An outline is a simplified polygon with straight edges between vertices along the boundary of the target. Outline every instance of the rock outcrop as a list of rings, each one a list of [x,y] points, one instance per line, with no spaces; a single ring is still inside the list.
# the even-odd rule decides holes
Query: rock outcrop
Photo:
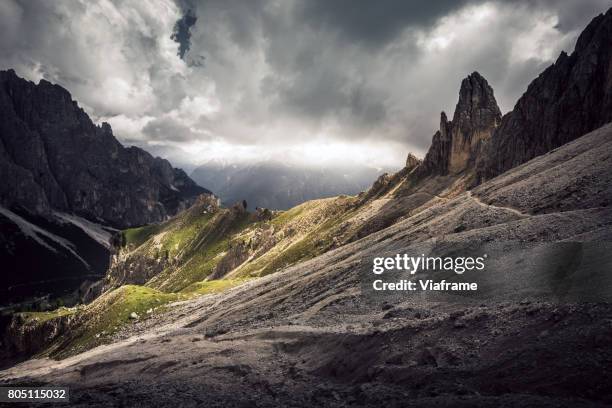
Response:
[[[17,314],[12,316],[1,337],[2,343],[2,347],[0,350],[0,361],[7,360],[29,356],[39,351],[56,339],[68,330],[74,319],[72,314],[59,314],[54,318],[39,321],[38,318],[25,319],[23,315]]]
[[[478,162],[477,183],[496,176],[539,155],[543,154],[607,123],[612,121],[612,9],[603,14],[595,17],[578,38],[574,52],[569,56],[564,52],[558,57],[557,61],[532,82],[525,93],[518,101],[513,111],[506,114],[485,149],[483,156]]]
[[[77,214],[88,219],[121,228],[159,221],[189,206],[197,195],[210,192],[200,187],[181,170],[173,168],[168,161],[154,157],[142,149],[122,146],[113,135],[110,125],[104,123],[97,127],[72,98],[68,90],[44,80],[36,84],[18,77],[13,70],[0,72],[0,171],[3,181],[0,185],[0,204],[8,208],[18,207],[34,214],[45,215],[53,210]]]
[[[379,196],[385,193],[388,189],[393,180],[393,176],[387,173],[382,173],[384,174],[380,175],[370,188],[360,196],[361,202],[365,202],[369,200],[374,197]]]
[[[409,153],[406,160],[405,168],[409,171],[413,170],[415,168],[422,163],[422,160],[418,158],[414,155],[411,153]]]
[[[418,176],[458,174],[473,167],[485,143],[490,139],[493,132],[501,120],[501,113],[494,96],[493,90],[485,79],[478,72],[474,72],[462,81],[459,96],[452,121],[448,121],[446,114],[441,112],[440,129],[433,135],[431,147],[418,171]]]

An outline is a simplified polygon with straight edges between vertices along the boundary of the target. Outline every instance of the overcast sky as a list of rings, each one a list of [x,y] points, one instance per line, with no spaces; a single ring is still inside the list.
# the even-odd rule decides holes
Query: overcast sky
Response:
[[[477,70],[491,83],[502,112],[509,111],[530,82],[564,50],[571,52],[578,34],[594,16],[606,10],[609,0],[437,1],[380,0],[376,1],[331,0],[105,1],[29,1],[1,0],[0,5],[0,68],[14,68],[20,75],[37,82],[41,77],[66,87],[96,122],[110,121],[117,139],[171,159],[176,165],[188,167],[214,158],[230,161],[272,158],[313,163],[353,160],[377,166],[401,164],[409,150],[422,157],[428,147],[443,109],[452,117],[461,78]]]

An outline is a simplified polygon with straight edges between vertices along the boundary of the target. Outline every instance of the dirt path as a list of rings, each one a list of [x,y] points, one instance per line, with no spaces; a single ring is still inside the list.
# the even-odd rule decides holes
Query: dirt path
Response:
[[[530,215],[522,212],[516,209],[510,207],[498,206],[492,204],[488,204],[481,201],[479,197],[473,195],[471,191],[467,191],[467,196],[470,198],[480,206],[484,208],[490,207],[491,208],[495,208],[497,209],[509,211],[519,216],[524,217],[529,217]]]

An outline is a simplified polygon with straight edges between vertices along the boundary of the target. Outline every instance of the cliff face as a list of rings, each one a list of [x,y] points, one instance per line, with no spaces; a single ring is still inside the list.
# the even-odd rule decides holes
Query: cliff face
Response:
[[[586,133],[595,129],[612,120],[612,9],[605,14],[600,15],[593,19],[577,40],[574,52],[569,56],[565,53],[561,54],[556,62],[531,83],[512,111],[505,115],[478,163],[478,183],[494,177],[516,166],[579,137]]]
[[[0,71],[0,110],[2,117],[0,124],[0,168],[3,178],[0,188],[0,203],[6,207],[19,207],[32,213],[44,215],[53,210],[75,213],[86,218],[119,227],[124,227],[160,221],[189,205],[197,195],[209,192],[198,186],[181,170],[172,168],[168,161],[155,157],[136,147],[125,148],[115,139],[109,124],[96,126],[72,98],[67,90],[41,79],[38,85],[20,78],[12,71]]]
[[[49,314],[52,318],[42,320],[37,318],[26,319],[24,315],[13,315],[1,338],[3,345],[0,355],[0,360],[32,355],[59,337],[68,330],[73,322],[73,315],[68,313],[68,309],[60,310]]]
[[[612,9],[594,18],[578,38],[574,52],[569,56],[563,52],[554,64],[548,68],[533,81],[513,109],[502,118],[491,88],[483,77],[475,72],[462,81],[459,99],[451,122],[442,111],[440,122],[440,128],[433,136],[431,146],[422,164],[416,172],[419,177],[460,174],[468,169],[476,171],[475,184],[479,184],[527,161],[577,138],[612,121]]]
[[[501,113],[494,97],[493,90],[488,83],[478,72],[474,72],[462,81],[459,96],[452,121],[448,121],[446,114],[441,112],[440,129],[434,134],[431,146],[418,172],[419,176],[458,174],[473,166],[484,144],[490,139],[493,132],[501,120]]]

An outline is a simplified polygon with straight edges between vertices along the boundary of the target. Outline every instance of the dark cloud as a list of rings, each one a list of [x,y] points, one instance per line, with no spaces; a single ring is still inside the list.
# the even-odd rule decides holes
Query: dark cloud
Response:
[[[604,11],[611,6],[609,0],[592,0],[588,1],[564,0],[519,0],[522,2],[534,8],[546,10],[555,10],[559,18],[558,28],[563,32],[569,32],[575,30],[583,30],[585,22],[589,22],[596,14]]]
[[[399,33],[408,28],[428,28],[439,19],[453,13],[467,5],[477,5],[485,2],[485,0],[430,0],[425,2],[417,0],[385,0],[358,2],[351,0],[310,0],[299,2],[296,8],[297,20],[303,20],[318,29],[324,28],[329,31],[338,31],[348,42],[358,42],[373,46],[384,46],[394,39]],[[565,32],[581,28],[585,20],[592,18],[594,9],[599,8],[603,11],[610,5],[608,0],[583,1],[569,0],[491,0],[496,3],[519,6],[523,4],[535,9],[557,11],[559,16],[559,29]]]
[[[302,19],[318,29],[323,28],[330,31],[338,31],[348,42],[360,42],[374,46],[385,45],[408,27],[428,27],[441,17],[445,16],[459,9],[469,2],[468,0],[431,0],[427,1],[409,0],[384,0],[359,2],[351,0],[311,0],[298,3],[297,11],[297,19]]]
[[[399,164],[409,150],[424,154],[438,125],[441,109],[452,115],[461,79],[476,69],[488,79],[503,111],[509,111],[530,82],[564,50],[571,52],[578,34],[594,16],[609,7],[609,1],[599,0],[490,0],[429,1],[389,0],[372,1],[330,0],[158,0],[147,2],[75,2],[68,0],[0,1],[0,68],[15,68],[19,74],[35,81],[43,77],[66,87],[95,120],[109,120],[118,138],[164,155],[181,164],[215,158],[238,159],[242,153],[255,157],[271,152],[284,159],[283,146],[298,151],[311,140],[324,145],[336,145],[336,159],[361,153],[366,161],[380,157]]]
[[[188,142],[195,139],[200,140],[202,139],[202,134],[194,130],[180,121],[173,118],[158,118],[147,123],[143,128],[143,133],[147,136],[147,140],[169,142]]]
[[[228,35],[231,42],[245,48],[254,46],[261,18],[270,4],[270,0],[204,0],[198,1],[196,0],[185,3],[186,0],[179,0],[180,6],[185,10],[189,9],[196,10],[198,15],[205,20],[201,25],[208,24],[214,26],[219,30],[216,35],[220,32]],[[200,27],[205,30],[207,27]]]
[[[191,45],[191,29],[197,21],[197,17],[192,9],[187,9],[180,19],[176,23],[171,38],[179,44],[178,56],[182,59],[184,59],[185,55],[189,50]]]

